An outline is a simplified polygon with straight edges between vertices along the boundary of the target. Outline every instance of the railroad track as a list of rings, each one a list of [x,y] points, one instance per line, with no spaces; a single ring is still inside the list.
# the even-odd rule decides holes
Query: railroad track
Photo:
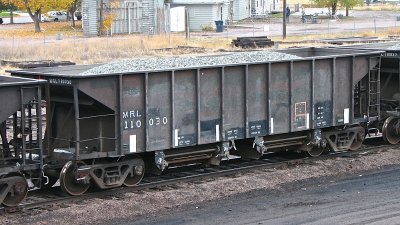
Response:
[[[0,208],[0,213],[20,212],[37,208],[45,208],[54,204],[58,204],[84,200],[94,198],[102,198],[109,196],[146,190],[157,189],[174,185],[181,182],[190,182],[225,176],[234,175],[239,173],[271,168],[271,169],[282,168],[303,164],[310,164],[318,160],[325,160],[340,157],[357,157],[363,155],[376,153],[393,148],[400,147],[400,144],[396,145],[375,145],[363,146],[359,150],[326,154],[318,157],[306,157],[299,154],[292,153],[286,154],[279,153],[270,155],[259,160],[244,160],[240,159],[225,161],[219,166],[206,167],[205,165],[196,164],[192,165],[168,170],[168,173],[162,175],[145,177],[139,186],[131,187],[127,187],[96,191],[87,193],[81,196],[66,196],[58,186],[47,190],[41,190],[31,191],[25,201],[17,207],[7,208],[4,207]]]

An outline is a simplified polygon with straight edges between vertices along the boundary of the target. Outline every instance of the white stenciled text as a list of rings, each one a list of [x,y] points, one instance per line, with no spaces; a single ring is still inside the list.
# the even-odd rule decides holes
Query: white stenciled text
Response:
[[[122,114],[122,122],[123,128],[124,130],[131,129],[136,129],[140,128],[144,125],[143,122],[142,112],[139,110],[129,110],[127,111],[123,111]],[[146,119],[146,117],[144,118],[145,122],[147,120],[147,126],[151,127],[154,126],[162,126],[168,124],[168,118],[165,116],[154,116],[148,117],[148,115]]]
[[[168,118],[166,117],[151,117],[153,118],[149,118],[148,121],[149,126],[155,126],[166,125],[168,122]]]
[[[123,111],[122,113],[123,125],[125,130],[128,129],[136,129],[141,127],[142,126],[142,122],[141,119],[142,115],[140,111],[138,110],[131,110],[127,111]]]

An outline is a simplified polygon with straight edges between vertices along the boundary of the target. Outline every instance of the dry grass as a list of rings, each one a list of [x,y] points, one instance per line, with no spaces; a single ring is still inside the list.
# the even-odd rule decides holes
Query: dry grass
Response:
[[[2,29],[0,31],[0,37],[9,38],[14,37],[27,37],[35,39],[39,39],[46,35],[49,36],[59,34],[66,36],[82,36],[82,33],[77,31],[82,30],[81,21],[76,21],[76,27],[72,28],[70,22],[60,22],[56,23],[52,22],[48,23],[40,23],[40,25],[42,32],[38,33],[34,33],[34,27],[33,23],[13,25],[2,25]]]
[[[400,35],[400,28],[389,28],[391,29],[387,29],[386,32],[387,35]]]
[[[157,56],[161,55],[166,56],[171,55],[190,54],[209,52],[219,49],[230,49],[230,39],[222,38],[193,38],[188,42],[184,37],[175,35],[167,36],[163,35],[151,36],[140,35],[120,36],[96,38],[90,38],[72,37],[64,36],[62,40],[56,40],[56,36],[46,35],[46,39],[38,37],[33,39],[29,38],[7,38],[0,42],[0,60],[9,60],[13,61],[30,60],[54,60],[59,61],[66,60],[74,62],[78,64],[85,64],[102,63],[116,60],[129,58]],[[183,49],[185,48],[173,49],[177,46],[189,46],[203,48],[201,49]],[[4,72],[4,69],[0,68],[0,72]],[[162,50],[166,48],[172,48],[172,49]]]

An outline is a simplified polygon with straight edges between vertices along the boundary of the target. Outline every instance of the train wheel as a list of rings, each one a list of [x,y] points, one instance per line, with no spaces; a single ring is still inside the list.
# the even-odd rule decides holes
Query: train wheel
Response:
[[[386,119],[383,125],[382,131],[382,135],[385,142],[392,144],[397,144],[400,140],[400,118],[394,117],[391,116]]]
[[[361,127],[359,127],[359,129],[355,136],[355,137],[352,144],[350,146],[350,150],[355,150],[359,149],[362,145],[363,142],[365,138],[365,129]]]
[[[306,152],[308,156],[315,157],[320,156],[324,151],[324,149],[320,147],[313,147],[311,148],[307,151]]]
[[[141,181],[144,176],[145,168],[144,162],[141,158],[137,158],[138,162],[132,167],[132,171],[130,171],[124,182],[124,185],[129,187],[137,185]]]
[[[24,200],[27,194],[28,190],[28,185],[27,181],[23,175],[19,174],[12,174],[4,176],[4,178],[15,178],[16,180],[8,193],[2,203],[5,206],[12,207],[16,206]]]
[[[86,165],[82,162],[77,162],[75,163],[71,161],[69,161],[69,162],[65,164],[61,171],[60,176],[60,185],[63,191],[69,194],[74,196],[83,194],[84,193],[89,189],[90,185],[90,183],[86,183],[80,182],[76,180],[76,169],[79,167],[77,166]]]

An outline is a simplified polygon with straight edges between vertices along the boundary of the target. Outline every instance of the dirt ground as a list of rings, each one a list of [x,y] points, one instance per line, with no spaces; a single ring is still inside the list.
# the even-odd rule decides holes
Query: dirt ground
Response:
[[[62,224],[67,223],[71,225],[78,224],[109,224],[129,219],[131,222],[135,218],[151,217],[153,214],[168,213],[169,209],[180,209],[185,210],[186,207],[210,201],[217,201],[221,199],[231,198],[239,194],[257,190],[270,190],[273,195],[273,190],[280,190],[282,186],[298,181],[320,177],[338,177],[361,172],[378,170],[387,165],[395,165],[400,164],[400,153],[399,149],[393,149],[375,154],[370,154],[355,158],[340,158],[321,161],[307,165],[300,165],[286,169],[262,170],[202,182],[180,183],[176,187],[158,191],[148,191],[137,193],[131,193],[99,199],[93,199],[77,203],[55,205],[49,209],[45,210],[41,209],[31,210],[22,214],[11,214],[0,216],[0,224]]]

